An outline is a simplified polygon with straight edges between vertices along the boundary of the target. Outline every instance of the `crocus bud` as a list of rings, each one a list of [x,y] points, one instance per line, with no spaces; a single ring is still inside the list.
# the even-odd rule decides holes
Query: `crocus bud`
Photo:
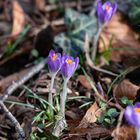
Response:
[[[49,53],[48,60],[47,58],[49,72],[52,74],[53,74],[59,71],[61,67],[61,63],[62,65],[61,60],[61,54],[59,53],[55,53],[55,51],[51,50]]]
[[[128,122],[130,124],[137,128],[140,128],[140,104],[138,101],[137,104],[136,102],[134,106],[127,106],[125,112],[124,111],[125,118]]]
[[[115,13],[117,9],[117,4],[115,3],[111,3],[107,1],[108,2],[105,2],[102,6],[102,4],[101,0],[99,0],[97,3],[97,10],[96,8],[97,12],[97,15],[100,23],[102,24],[106,23],[110,21],[112,17]]]
[[[75,71],[76,70],[79,63],[79,58],[78,56],[75,60],[72,56],[63,55],[62,57],[62,61],[61,72],[63,76],[63,78],[68,79],[72,76]]]

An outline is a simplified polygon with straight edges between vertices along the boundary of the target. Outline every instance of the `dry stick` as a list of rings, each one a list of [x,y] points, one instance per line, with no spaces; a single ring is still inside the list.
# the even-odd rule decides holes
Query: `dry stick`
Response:
[[[99,95],[98,91],[96,91],[95,94],[97,98],[98,98],[107,104],[108,106],[115,107],[120,110],[122,111],[123,110],[122,105],[121,107],[118,103],[108,102],[100,93]]]
[[[101,72],[114,76],[118,76],[118,74],[116,74],[107,70],[102,69],[95,66],[92,61],[89,54],[89,39],[87,34],[86,33],[85,40],[84,49],[86,57],[87,62],[90,67],[97,71]]]
[[[59,5],[54,5],[56,4],[52,5],[48,5],[43,9],[47,12],[49,12],[57,9],[58,7],[59,9]],[[70,7],[69,8],[77,7],[78,2],[77,2],[71,1],[73,2],[64,2],[64,7],[68,7],[66,8]],[[81,6],[89,6],[94,2],[91,0],[85,0],[87,1],[82,1],[81,4]]]
[[[3,102],[9,97],[7,96],[9,96],[19,87],[27,81],[36,74],[42,69],[44,68],[46,61],[45,59],[44,61],[35,66],[32,67],[27,74],[26,74],[20,78],[19,79],[18,81],[12,83],[12,85],[8,87],[8,88],[5,92],[3,96],[2,96],[0,100]]]
[[[22,140],[25,136],[25,134],[22,128],[19,123],[16,119],[11,113],[10,111],[9,113],[9,111],[2,101],[0,101],[0,106],[2,110],[3,110],[7,117],[8,117],[15,127],[16,130],[19,134],[20,138],[18,138],[18,140]]]
[[[99,99],[106,103],[108,106],[114,107],[120,110],[121,111],[123,111],[123,107],[119,104],[115,102],[115,103],[108,101],[101,95],[97,92],[99,91],[95,92],[95,96]]]
[[[24,94],[25,90],[24,90],[18,95],[18,99],[19,98]],[[8,109],[11,109],[15,104],[16,103],[12,103],[9,107]]]
[[[119,134],[119,129],[121,125],[124,113],[124,109],[121,110],[118,120],[118,123],[116,129],[116,133]]]
[[[11,121],[15,127],[20,137],[21,138],[18,138],[22,140],[25,136],[25,134],[22,127],[20,125],[16,118],[12,115],[4,104],[3,102],[19,87],[27,81],[36,74],[42,69],[44,68],[46,61],[46,59],[37,65],[32,67],[27,74],[23,76],[17,81],[12,83],[12,85],[8,87],[8,88],[5,92],[3,96],[0,97],[0,106],[1,108],[7,116]]]

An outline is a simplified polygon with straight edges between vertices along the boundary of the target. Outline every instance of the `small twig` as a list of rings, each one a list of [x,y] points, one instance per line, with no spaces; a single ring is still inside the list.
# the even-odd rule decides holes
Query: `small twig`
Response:
[[[68,2],[64,2],[63,6],[64,4],[64,7],[69,8],[77,7],[78,2],[72,1],[66,1]],[[56,4],[52,5],[48,5],[43,9],[47,12],[49,12],[57,9],[58,7],[59,9],[59,5],[54,5]],[[81,4],[81,6],[90,6],[91,5],[93,1],[91,0],[85,0],[87,1],[82,1]]]
[[[12,83],[12,85],[7,88],[9,89],[7,89],[2,97],[0,97],[0,99],[3,103],[16,89],[26,82],[32,77],[36,74],[42,69],[43,69],[44,65],[45,67],[45,61],[47,60],[44,60],[44,61],[35,66],[32,67],[27,74],[26,74],[17,81]]]
[[[97,71],[101,72],[114,76],[118,76],[118,75],[114,73],[107,70],[102,69],[95,66],[92,61],[89,54],[89,39],[87,33],[85,37],[85,42],[84,49],[87,62],[90,67]]]
[[[25,134],[19,123],[15,117],[10,113],[12,112],[9,112],[9,111],[5,105],[4,105],[2,101],[0,101],[0,106],[1,108],[9,119],[10,119],[13,124],[13,127],[14,125],[19,135],[19,138],[17,139],[22,140],[25,136]]]
[[[18,140],[22,140],[25,136],[25,134],[22,127],[20,125],[16,118],[14,117],[4,104],[3,102],[19,87],[27,81],[36,74],[43,68],[44,68],[46,61],[46,59],[37,65],[32,67],[27,74],[23,76],[17,81],[12,83],[12,85],[8,87],[8,89],[6,90],[4,95],[0,97],[0,106],[1,108],[10,120],[15,127],[20,137]]]
[[[107,100],[100,94],[98,93],[100,92],[96,91],[95,94],[98,98],[104,102],[109,106],[115,107],[120,110],[123,110],[122,106],[119,105],[121,104],[111,102]],[[112,100],[112,99],[111,98],[111,100]]]
[[[58,19],[51,22],[49,23],[53,26],[61,26],[65,24],[64,22],[64,18],[60,18],[62,19]]]
[[[104,102],[109,106],[115,107],[120,110],[123,110],[123,108],[117,103],[110,102],[107,100],[101,95],[97,92],[95,94],[98,98]]]
[[[25,90],[24,90],[18,95],[18,99],[19,98],[24,94]],[[12,103],[9,107],[8,109],[11,109],[15,104],[16,103]]]
[[[118,121],[118,123],[116,129],[116,133],[119,134],[119,130],[121,125],[124,113],[124,109],[122,109],[119,116]]]

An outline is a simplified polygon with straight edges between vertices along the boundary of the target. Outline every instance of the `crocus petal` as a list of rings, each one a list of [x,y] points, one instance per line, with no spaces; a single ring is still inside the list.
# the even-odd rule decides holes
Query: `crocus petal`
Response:
[[[71,77],[75,69],[75,63],[70,64],[70,65],[66,63],[64,63],[61,68],[61,72],[62,72],[64,77],[69,78]]]
[[[134,109],[133,117],[136,123],[135,125],[136,127],[140,127],[140,112],[136,112],[135,110],[136,108],[140,108],[140,103],[138,102],[137,101],[133,107]]]
[[[134,106],[127,106],[124,113],[125,117],[129,124],[130,124],[136,127],[140,128],[140,109],[139,111],[140,107],[140,103],[138,101],[137,104],[136,102]]]
[[[112,6],[110,2],[106,1],[108,2],[105,2],[102,6],[103,10],[106,10],[106,6],[109,6],[111,9],[111,5]]]
[[[60,57],[61,59],[61,54],[60,53],[56,53],[59,59]]]
[[[99,0],[97,3],[97,10],[96,8],[98,17],[100,23],[105,24],[103,23],[109,22],[116,11],[117,9],[117,5],[118,4],[114,3],[113,4],[108,1],[106,2],[102,5],[102,4],[101,0]]]
[[[49,53],[48,60],[47,58],[49,72],[52,73],[50,74],[57,73],[60,69],[62,64],[61,59],[61,54],[59,53],[55,53],[55,51],[53,50],[52,49]],[[56,56],[57,57],[52,56],[55,54]]]
[[[97,6],[97,10],[96,8],[97,12],[98,18],[101,23],[105,22],[104,21],[104,10],[103,10],[101,1],[98,1]]]
[[[67,55],[65,54],[63,54],[62,59],[62,63],[64,63],[66,61],[67,57]]]
[[[77,69],[79,62],[79,58],[78,56],[75,60],[75,69]]]
[[[100,8],[102,9],[102,4],[101,0],[99,0],[97,3],[97,11],[99,7]]]
[[[136,113],[134,110],[134,112],[131,117],[132,117],[133,121],[133,124],[134,126],[139,128],[140,126],[140,113]]]
[[[138,102],[136,102],[134,106],[134,108],[140,108],[140,103]]]
[[[73,61],[74,63],[74,58],[72,56],[68,56],[67,59],[69,59]]]
[[[111,20],[112,14],[112,8],[110,8],[110,9],[105,11],[104,21],[107,22],[109,22]]]
[[[58,59],[54,61],[53,62],[51,58],[48,58],[48,66],[50,73],[54,73],[58,71],[60,67],[61,63],[59,59]]]
[[[113,3],[112,6],[112,17],[117,10],[117,3]]]
[[[135,125],[135,122],[133,118],[132,119],[133,114],[132,116],[133,112],[133,107],[131,106],[127,106],[124,114],[126,119],[130,124]]]
[[[72,56],[63,55],[62,58],[62,62],[63,60],[61,68],[61,72],[63,76],[63,77],[68,79],[72,76],[76,69],[79,63],[79,59],[78,56],[75,60]]]
[[[51,56],[56,52],[54,50],[50,50],[49,55],[50,56]]]
[[[108,2],[105,2],[103,6],[104,12],[104,21],[106,22],[110,21],[111,18],[113,13],[112,11],[112,7],[111,3],[107,1]],[[106,9],[106,6],[110,7],[108,8],[110,9]]]

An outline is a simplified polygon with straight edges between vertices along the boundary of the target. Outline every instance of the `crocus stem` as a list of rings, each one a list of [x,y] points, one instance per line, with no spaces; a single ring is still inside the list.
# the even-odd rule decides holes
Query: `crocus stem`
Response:
[[[60,103],[61,111],[63,118],[65,115],[65,106],[67,94],[67,87],[68,79],[65,79],[64,81],[63,90],[60,96]]]
[[[64,79],[63,90],[61,94],[60,95],[60,105],[61,111],[58,115],[57,119],[56,120],[55,126],[53,132],[54,135],[58,137],[59,137],[61,132],[67,127],[67,124],[65,118],[65,108],[67,93],[67,87],[68,79]]]
[[[53,95],[52,95],[52,91],[53,91],[54,79],[55,79],[56,74],[52,74],[52,77],[51,78],[50,92],[49,93],[48,101],[50,105],[52,105],[53,106]],[[50,109],[51,114],[53,114],[53,110],[52,109]],[[50,107],[51,108],[51,107]]]
[[[136,140],[140,140],[140,128],[135,128],[136,132]]]
[[[101,33],[103,28],[103,25],[99,23],[99,28],[96,35],[93,40],[92,53],[92,58],[91,56],[92,60],[95,60],[97,51],[97,44]]]

